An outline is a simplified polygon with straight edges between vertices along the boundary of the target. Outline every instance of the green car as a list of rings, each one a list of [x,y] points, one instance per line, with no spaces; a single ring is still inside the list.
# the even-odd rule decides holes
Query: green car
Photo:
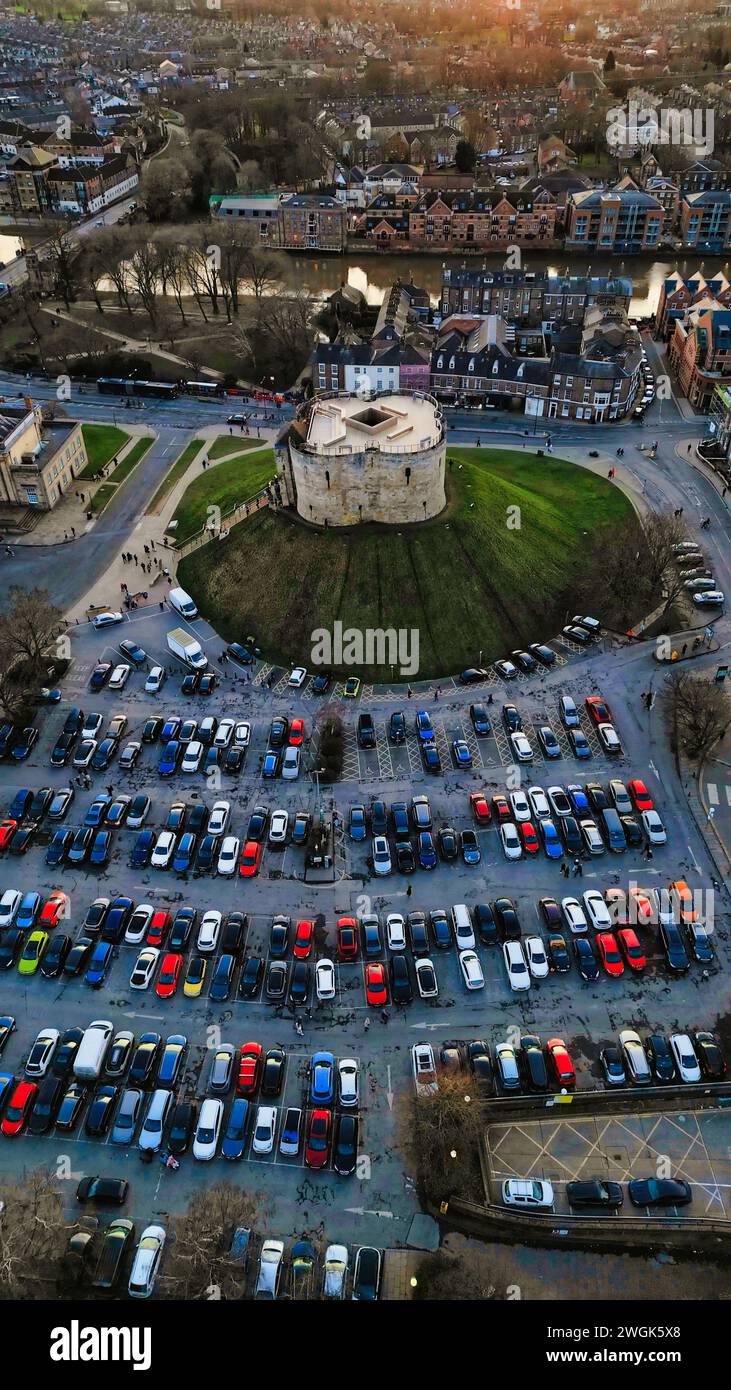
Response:
[[[49,936],[47,932],[40,930],[34,930],[27,939],[18,963],[18,972],[22,975],[33,975],[36,971],[49,944]]]

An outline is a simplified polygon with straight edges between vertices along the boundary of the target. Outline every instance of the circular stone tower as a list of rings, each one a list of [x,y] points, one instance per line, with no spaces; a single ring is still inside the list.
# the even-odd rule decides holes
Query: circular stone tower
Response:
[[[366,397],[346,393],[318,396],[307,403],[281,435],[276,447],[277,469],[282,494],[303,519],[319,526],[340,527],[375,521],[392,525],[421,522],[437,515],[445,508],[445,432],[440,405],[429,394],[417,392],[393,391]]]

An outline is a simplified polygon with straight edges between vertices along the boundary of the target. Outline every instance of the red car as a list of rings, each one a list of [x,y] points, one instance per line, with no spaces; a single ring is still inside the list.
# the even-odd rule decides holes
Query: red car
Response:
[[[351,917],[342,917],[337,924],[337,952],[339,961],[351,961],[358,958],[358,937],[355,919]]]
[[[628,782],[628,789],[637,811],[654,810],[654,802],[648,791],[644,782],[640,779],[634,779]]]
[[[547,1041],[546,1048],[550,1067],[558,1083],[562,1086],[573,1086],[575,1082],[575,1072],[573,1063],[563,1040],[558,1037]]]
[[[146,936],[146,944],[159,947],[167,933],[171,920],[170,913],[164,910],[156,910],[153,914]]]
[[[245,844],[241,855],[240,864],[240,875],[243,877],[251,877],[256,875],[259,869],[262,851],[261,844],[252,840],[248,840]]]
[[[156,994],[161,998],[167,998],[173,995],[176,989],[182,965],[183,958],[181,954],[173,953],[167,953],[163,959],[156,986]]]
[[[9,845],[13,835],[17,827],[17,821],[12,819],[8,819],[0,822],[0,850],[5,850]]]
[[[491,819],[491,811],[485,794],[480,792],[470,794],[470,807],[475,820],[480,825],[485,825],[490,823]]]
[[[591,696],[586,698],[585,703],[588,712],[595,725],[605,722],[613,722],[611,711],[605,701],[600,696]]]
[[[304,959],[310,955],[314,944],[314,922],[310,920],[302,920],[298,922],[294,938],[293,951],[295,958]]]
[[[653,920],[653,906],[646,891],[634,887],[629,889],[629,921],[642,925],[651,925]]]
[[[624,972],[624,964],[614,934],[609,932],[598,933],[596,940],[601,960],[607,973],[613,977],[621,976]]]
[[[641,972],[646,968],[646,957],[634,929],[626,928],[619,931],[617,935],[623,954],[628,966],[634,971]]]
[[[331,1117],[330,1112],[322,1109],[316,1109],[311,1112],[308,1121],[305,1148],[305,1164],[312,1169],[320,1169],[328,1163],[330,1147]]]
[[[258,1086],[262,1064],[262,1046],[255,1042],[247,1042],[241,1049],[239,1072],[237,1087],[238,1093],[242,1095],[253,1095]]]
[[[507,799],[501,795],[494,795],[491,800],[493,814],[498,822],[504,822],[512,819],[511,809]]]
[[[365,983],[366,995],[368,1004],[374,1007],[381,1007],[388,1002],[385,968],[382,963],[373,963],[366,966],[365,977]]]
[[[22,1081],[16,1085],[0,1128],[3,1135],[10,1137],[17,1135],[22,1131],[28,1119],[38,1093],[38,1087],[34,1082]]]
[[[534,828],[531,822],[520,822],[518,828],[520,835],[523,848],[526,853],[531,854],[537,853],[539,849],[539,841]]]
[[[289,736],[289,744],[294,746],[301,745],[303,741],[305,731],[304,720],[300,718],[296,718],[291,721]]]
[[[46,930],[51,929],[57,925],[65,910],[68,900],[67,895],[59,890],[51,893],[41,912],[37,927]]]

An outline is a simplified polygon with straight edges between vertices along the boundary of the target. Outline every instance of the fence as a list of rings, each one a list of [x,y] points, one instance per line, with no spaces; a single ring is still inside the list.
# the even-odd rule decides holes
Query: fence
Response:
[[[212,541],[225,538],[231,528],[264,506],[273,505],[266,489],[258,493],[238,504],[228,512],[222,515],[220,526],[216,529],[205,527],[181,541],[173,541],[178,560]]]

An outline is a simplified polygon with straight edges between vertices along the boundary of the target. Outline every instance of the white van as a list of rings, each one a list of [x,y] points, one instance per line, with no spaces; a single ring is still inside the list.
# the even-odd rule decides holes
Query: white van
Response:
[[[87,1027],[78,1048],[73,1067],[74,1076],[80,1081],[95,1080],[99,1077],[114,1030],[112,1022],[104,1020],[95,1020]]]
[[[191,620],[195,619],[198,615],[197,607],[191,597],[181,588],[172,588],[168,594],[168,600],[171,606],[185,618]]]

